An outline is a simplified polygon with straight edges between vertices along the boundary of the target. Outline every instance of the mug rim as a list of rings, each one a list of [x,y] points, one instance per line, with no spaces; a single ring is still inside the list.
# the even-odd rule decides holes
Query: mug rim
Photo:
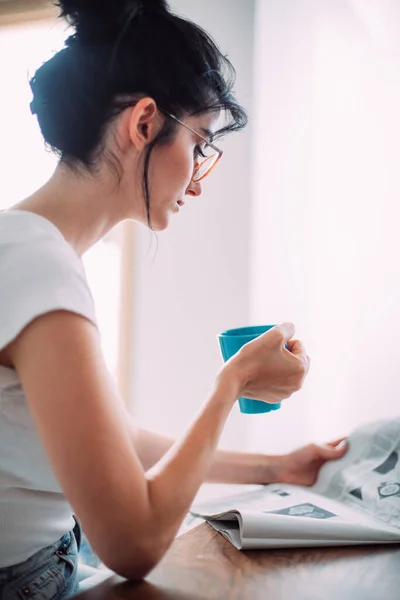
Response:
[[[217,335],[219,338],[224,337],[234,337],[238,336],[245,337],[254,337],[254,335],[260,335],[268,331],[277,325],[275,324],[271,325],[255,325],[229,329]]]

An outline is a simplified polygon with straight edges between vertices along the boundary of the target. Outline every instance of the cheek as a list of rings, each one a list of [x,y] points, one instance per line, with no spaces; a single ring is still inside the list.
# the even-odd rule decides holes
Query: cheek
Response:
[[[168,181],[168,188],[172,188],[185,191],[190,183],[193,172],[194,163],[193,158],[193,148],[187,145],[179,144],[177,143],[163,154],[162,161],[162,165],[164,181]]]
[[[174,178],[176,186],[185,190],[189,186],[193,171],[193,161],[191,157],[184,154],[182,154],[179,160],[175,161]]]

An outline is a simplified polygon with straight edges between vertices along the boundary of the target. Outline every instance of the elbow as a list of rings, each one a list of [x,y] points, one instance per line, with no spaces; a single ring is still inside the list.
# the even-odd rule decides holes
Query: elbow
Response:
[[[140,562],[129,563],[126,561],[120,561],[116,562],[112,561],[107,563],[109,564],[104,563],[108,568],[118,575],[126,579],[133,581],[139,581],[144,579],[152,570],[156,566],[155,562],[141,560]]]
[[[133,551],[128,549],[122,554],[110,556],[105,560],[103,559],[105,566],[120,576],[133,581],[139,581],[143,579],[155,568],[162,558],[165,552],[161,552],[157,547],[136,547]]]
[[[169,529],[167,533],[162,526],[156,527],[146,520],[141,527],[137,521],[134,527],[127,527],[120,529],[114,528],[112,536],[102,539],[97,553],[105,566],[120,576],[133,581],[138,581],[143,579],[154,569],[164,556],[174,540],[176,532]]]

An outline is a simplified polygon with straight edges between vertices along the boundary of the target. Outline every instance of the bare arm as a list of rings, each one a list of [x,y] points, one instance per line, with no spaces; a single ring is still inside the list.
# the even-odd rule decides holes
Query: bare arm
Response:
[[[84,318],[68,312],[57,311],[38,318],[29,325],[6,350],[21,380],[33,418],[51,465],[65,495],[82,524],[93,548],[106,565],[121,575],[133,579],[142,578],[157,564],[172,542],[201,484],[210,472],[215,450],[224,424],[234,402],[239,395],[250,393],[251,397],[274,402],[282,400],[300,387],[307,371],[306,357],[300,349],[298,356],[285,350],[285,341],[292,335],[293,327],[273,329],[249,344],[227,363],[217,378],[213,388],[183,439],[172,446],[163,458],[146,474],[135,450],[120,399],[114,383],[107,370],[101,350],[97,329]]]
[[[133,447],[120,398],[105,365],[96,328],[84,318],[68,312],[58,311],[40,317],[31,323],[7,349],[24,388],[31,412],[54,472],[68,500],[79,519],[95,551],[107,566],[123,576],[134,579],[143,577],[155,566],[172,542],[180,525],[209,469],[223,425],[235,400],[236,391],[227,378],[217,382],[183,440],[173,446],[155,470],[146,474]]]
[[[273,455],[241,452],[217,449],[205,482],[219,483],[254,484],[287,483],[298,485],[310,486],[314,484],[317,479],[320,468],[328,461],[340,459],[346,452],[348,447],[344,436],[332,442],[321,444],[311,443],[293,450],[288,453]],[[142,429],[136,429],[128,412],[126,420],[130,423],[131,437],[145,470],[149,469],[171,448],[175,441],[160,434]]]
[[[217,483],[260,484],[279,482],[281,455],[269,455],[217,449],[205,480],[206,482]],[[174,439],[152,431],[135,427],[131,416],[127,412],[127,418],[133,443],[144,470],[148,470],[158,462],[176,442]]]

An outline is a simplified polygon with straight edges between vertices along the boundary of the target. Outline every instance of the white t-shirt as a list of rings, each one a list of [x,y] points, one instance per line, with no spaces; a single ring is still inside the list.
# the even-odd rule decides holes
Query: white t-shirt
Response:
[[[22,562],[41,549],[55,542],[74,526],[71,507],[66,500],[50,466],[30,413],[22,387],[15,370],[0,366],[0,569]],[[82,261],[55,226],[48,220],[30,212],[15,210],[0,213],[0,350],[6,346],[36,317],[55,310],[63,309],[82,315],[96,324],[95,310],[92,296],[88,286]],[[59,443],[74,444],[74,430],[67,437]]]

